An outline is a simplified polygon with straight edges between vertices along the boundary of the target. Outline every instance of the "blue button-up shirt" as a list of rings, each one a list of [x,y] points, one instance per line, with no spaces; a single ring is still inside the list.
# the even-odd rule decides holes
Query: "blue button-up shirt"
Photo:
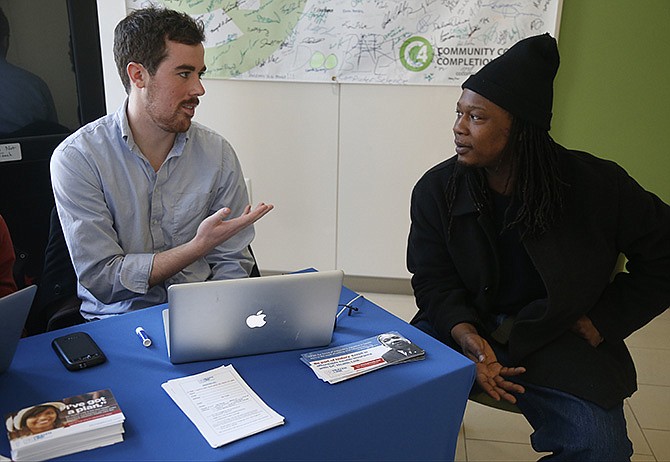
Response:
[[[126,116],[127,100],[119,110],[83,127],[63,141],[54,152],[51,162],[52,183],[59,216],[78,280],[78,296],[82,300],[81,311],[86,318],[101,318],[167,302],[167,286],[176,283],[245,277],[250,273],[254,261],[247,248],[255,235],[252,225],[214,249],[210,254],[188,266],[162,284],[150,288],[148,283],[155,254],[185,243],[194,237],[202,220],[224,206],[231,208],[233,217],[241,214],[249,201],[240,164],[233,149],[226,140],[214,132],[194,122],[188,131],[177,135],[173,147],[157,173],[135,143]]]

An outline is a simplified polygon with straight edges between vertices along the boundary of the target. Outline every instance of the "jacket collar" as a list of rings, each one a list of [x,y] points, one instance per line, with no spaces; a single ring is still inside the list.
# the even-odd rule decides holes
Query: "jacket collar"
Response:
[[[459,216],[478,212],[477,208],[468,190],[467,183],[464,177],[462,181],[459,182],[452,208],[452,216]]]

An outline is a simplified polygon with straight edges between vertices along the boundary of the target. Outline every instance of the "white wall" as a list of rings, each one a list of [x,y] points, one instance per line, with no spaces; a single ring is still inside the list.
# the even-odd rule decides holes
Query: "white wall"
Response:
[[[461,89],[452,87],[407,86],[205,80],[206,93],[199,108],[196,120],[218,131],[233,144],[243,165],[245,176],[251,179],[254,202],[263,201],[274,203],[277,208],[257,224],[257,236],[253,246],[262,271],[291,271],[307,267],[315,267],[322,270],[340,268],[348,275],[390,278],[409,278],[405,263],[406,240],[409,227],[409,200],[412,187],[424,171],[453,153],[452,127],[455,104]],[[115,111],[125,96],[113,63],[112,46],[113,27],[125,16],[124,0],[98,0],[107,103],[108,111]]]
[[[454,152],[451,128],[458,91],[451,87],[366,85],[343,85],[340,109],[340,158],[337,263],[350,274],[372,276],[404,278],[410,276],[405,267],[406,240],[409,228],[409,206],[411,189],[423,172]]]

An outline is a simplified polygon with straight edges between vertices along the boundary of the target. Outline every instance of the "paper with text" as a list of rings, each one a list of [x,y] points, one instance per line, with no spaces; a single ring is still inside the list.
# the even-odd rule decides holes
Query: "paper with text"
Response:
[[[198,374],[168,381],[161,386],[198,429],[211,446],[215,448],[284,423],[284,418],[264,403],[248,385],[230,364]]]

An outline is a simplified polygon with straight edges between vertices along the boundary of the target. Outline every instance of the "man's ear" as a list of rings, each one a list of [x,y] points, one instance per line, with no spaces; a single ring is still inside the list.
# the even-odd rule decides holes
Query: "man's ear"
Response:
[[[146,69],[142,64],[133,62],[129,62],[126,67],[126,71],[128,75],[130,82],[131,86],[139,88],[144,88],[147,81],[148,73]]]

